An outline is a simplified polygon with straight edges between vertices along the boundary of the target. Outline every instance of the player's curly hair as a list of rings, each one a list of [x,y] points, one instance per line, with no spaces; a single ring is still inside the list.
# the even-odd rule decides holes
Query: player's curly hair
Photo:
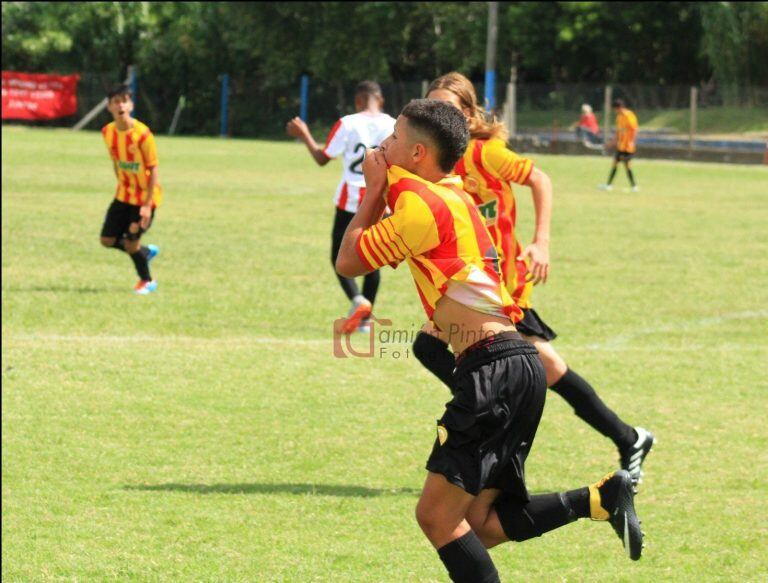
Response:
[[[489,119],[483,109],[479,105],[474,87],[471,81],[459,72],[451,72],[437,78],[430,84],[427,95],[432,91],[440,89],[449,91],[458,97],[464,114],[468,117],[470,134],[472,138],[486,139],[495,138],[506,140],[508,132],[503,123],[493,118]]]

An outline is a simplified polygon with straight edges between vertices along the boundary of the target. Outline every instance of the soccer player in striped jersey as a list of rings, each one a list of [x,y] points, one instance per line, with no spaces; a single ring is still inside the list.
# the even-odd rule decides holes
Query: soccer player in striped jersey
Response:
[[[619,162],[623,162],[631,187],[632,192],[638,192],[639,188],[636,183],[631,167],[631,161],[636,151],[636,139],[639,126],[636,115],[627,108],[623,100],[617,98],[611,103],[616,115],[616,132],[614,138],[605,147],[609,149],[616,146],[616,153],[607,183],[598,187],[604,190],[612,190],[612,184]]]
[[[437,425],[437,437],[427,464],[428,473],[416,510],[417,522],[435,548],[454,583],[497,582],[498,574],[486,548],[508,539],[526,540],[584,517],[610,521],[633,560],[641,557],[642,541],[630,476],[626,471],[613,472],[594,485],[560,493],[529,495],[525,483],[524,465],[542,414],[546,394],[545,373],[535,348],[518,334],[514,324],[522,315],[501,280],[496,248],[476,206],[451,171],[466,149],[469,136],[466,120],[460,111],[444,101],[425,99],[412,101],[399,115],[393,134],[362,162],[368,193],[345,232],[336,264],[337,271],[348,278],[407,261],[427,318],[444,334],[458,357],[452,384],[454,394]],[[387,205],[393,211],[390,217],[381,218]],[[495,504],[503,493],[503,503]]]
[[[453,72],[436,79],[429,88],[428,97],[447,101],[461,110],[469,121],[471,139],[468,148],[453,170],[464,178],[464,188],[473,198],[483,214],[499,255],[504,282],[524,315],[517,327],[521,334],[537,348],[546,372],[547,385],[566,400],[574,409],[576,414],[599,432],[613,441],[619,452],[621,468],[628,470],[636,484],[642,479],[642,463],[655,441],[653,435],[641,427],[633,427],[624,422],[603,402],[589,383],[569,367],[550,343],[557,335],[539,316],[533,308],[531,298],[533,285],[546,282],[549,270],[549,247],[552,200],[552,186],[549,177],[528,159],[520,156],[506,147],[506,132],[502,124],[487,120],[478,104],[473,84],[461,74]],[[414,341],[414,355],[431,371],[450,387],[455,360],[442,337],[427,326]],[[512,184],[530,187],[535,207],[534,241],[524,248],[516,237],[516,205]]]
[[[323,166],[338,156],[343,156],[343,173],[334,198],[336,210],[332,234],[331,261],[335,263],[344,232],[366,194],[366,187],[361,167],[366,149],[378,146],[393,131],[394,119],[382,111],[384,101],[380,86],[375,81],[363,81],[358,84],[355,94],[355,104],[357,113],[343,117],[335,123],[322,147],[315,142],[305,122],[297,116],[286,125],[288,134],[303,141],[317,164]],[[347,318],[340,331],[348,333],[357,330],[368,331],[367,321],[372,309],[380,282],[380,275],[377,270],[364,276],[362,294],[355,279],[337,275],[340,285],[352,304]]]
[[[156,209],[162,201],[162,191],[158,179],[158,155],[153,134],[145,124],[132,118],[133,104],[129,87],[120,84],[109,91],[107,108],[114,120],[102,128],[103,139],[112,160],[117,182],[116,194],[106,214],[101,233],[101,244],[108,248],[116,248],[128,254],[132,260],[139,278],[134,290],[138,295],[146,295],[157,290],[157,283],[151,276],[149,262],[160,252],[156,245],[141,246],[141,236],[151,227]]]

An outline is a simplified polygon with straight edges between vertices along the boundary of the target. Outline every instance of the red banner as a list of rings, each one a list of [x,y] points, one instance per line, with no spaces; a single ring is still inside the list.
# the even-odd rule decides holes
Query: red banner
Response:
[[[2,71],[2,119],[33,120],[53,119],[73,115],[77,110],[77,84],[79,80],[79,75],[60,76],[56,75],[36,74]]]

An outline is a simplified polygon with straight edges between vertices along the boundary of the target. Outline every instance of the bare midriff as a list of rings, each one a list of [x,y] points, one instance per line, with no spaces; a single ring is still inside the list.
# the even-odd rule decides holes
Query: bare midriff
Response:
[[[444,295],[437,303],[431,320],[441,329],[440,337],[447,341],[457,356],[469,347],[479,341],[503,332],[517,331],[509,318],[503,318],[476,311]]]

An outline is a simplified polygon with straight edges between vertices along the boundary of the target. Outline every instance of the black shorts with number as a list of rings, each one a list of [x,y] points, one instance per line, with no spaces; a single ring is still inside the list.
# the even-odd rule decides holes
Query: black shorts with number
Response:
[[[633,152],[617,151],[615,155],[615,161],[618,162],[623,162],[621,161],[627,162],[631,161],[635,153]]]
[[[525,481],[524,464],[533,442],[543,410],[546,393],[545,373],[535,348],[516,333],[508,332],[493,336],[470,347],[459,357],[454,375],[454,394],[438,424],[438,436],[426,466],[428,471],[442,474],[451,483],[474,495],[487,488],[497,488],[525,501],[529,499]]]
[[[107,211],[101,233],[101,237],[120,238],[129,234],[129,226],[133,223],[137,223],[141,221],[140,212],[140,206],[127,203],[114,199]],[[155,212],[153,207],[149,225],[146,230],[139,227],[138,234],[130,236],[137,238],[151,227]]]
[[[526,336],[534,336],[549,342],[555,339],[557,335],[554,330],[547,325],[541,318],[533,308],[522,308],[523,319],[514,325],[520,333]]]

